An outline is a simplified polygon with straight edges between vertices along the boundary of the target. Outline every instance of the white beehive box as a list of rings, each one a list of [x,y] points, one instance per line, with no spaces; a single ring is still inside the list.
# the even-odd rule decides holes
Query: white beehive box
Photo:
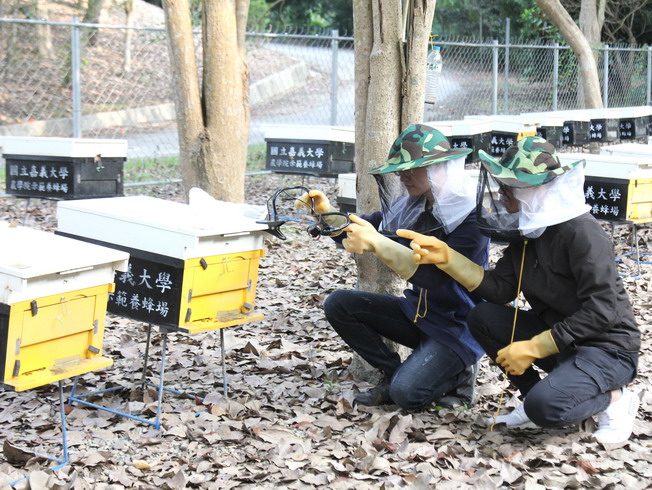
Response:
[[[558,153],[561,164],[568,164],[581,159],[586,160],[584,189],[586,202],[591,206],[591,213],[598,219],[620,222],[627,221],[638,223],[649,222],[652,218],[652,163],[649,159],[637,157],[594,154]]]
[[[194,333],[240,324],[263,318],[254,308],[259,261],[264,255],[264,234],[269,227],[248,216],[250,206],[216,201],[209,196],[195,199],[190,191],[191,205],[143,196],[90,200],[58,203],[58,233],[128,251],[130,256],[128,273],[116,275],[116,289],[108,305],[109,312],[183,332]]]
[[[132,196],[113,198],[58,202],[57,216],[59,232],[185,260],[203,256],[263,249],[263,233],[268,227],[229,209],[221,211],[215,209],[195,208],[186,204],[145,196]]]
[[[127,140],[44,137],[0,137],[0,145],[5,163],[6,192],[17,196],[53,199],[82,199],[123,195],[123,167],[127,154]]]
[[[113,283],[114,270],[125,270],[129,257],[127,253],[20,226],[14,227],[5,222],[0,222],[0,242],[2,246],[0,257],[0,303],[10,304],[44,296],[64,293],[104,284]]]
[[[268,127],[265,133],[266,149],[266,169],[275,172],[334,177],[342,173],[349,173],[354,171],[355,139],[354,129],[349,127],[280,125]]]
[[[13,390],[22,391],[111,366],[112,360],[102,355],[104,327],[109,294],[114,290],[114,274],[116,270],[127,271],[128,253],[86,243],[37,230],[0,223],[0,242],[2,246],[0,257],[0,385]]]

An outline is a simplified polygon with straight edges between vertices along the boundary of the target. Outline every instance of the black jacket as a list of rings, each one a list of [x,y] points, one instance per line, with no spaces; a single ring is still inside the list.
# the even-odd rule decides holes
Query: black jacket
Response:
[[[527,242],[521,289],[533,312],[540,316],[551,328],[553,337],[560,351],[569,346],[588,345],[634,352],[640,349],[640,335],[626,291],[616,269],[611,241],[597,220],[588,212],[569,221],[548,227],[540,237]],[[508,246],[492,271],[486,272],[483,281],[474,292],[494,303],[505,304],[515,299],[524,243],[515,243]]]

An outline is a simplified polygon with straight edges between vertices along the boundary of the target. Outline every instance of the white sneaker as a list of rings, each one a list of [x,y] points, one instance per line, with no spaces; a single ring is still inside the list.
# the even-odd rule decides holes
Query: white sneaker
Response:
[[[614,444],[624,442],[628,440],[632,432],[634,423],[639,405],[639,400],[638,396],[623,387],[621,397],[617,400],[609,405],[606,410],[598,414],[598,429],[594,432],[593,437],[599,442],[605,444]]]
[[[508,414],[486,418],[485,421],[488,426],[503,424],[507,427],[532,428],[539,427],[531,421],[525,412],[523,404],[521,402],[513,411]]]

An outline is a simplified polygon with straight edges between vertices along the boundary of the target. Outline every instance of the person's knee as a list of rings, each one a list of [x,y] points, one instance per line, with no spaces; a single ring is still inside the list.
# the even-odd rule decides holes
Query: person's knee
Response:
[[[524,408],[528,418],[538,426],[544,428],[555,428],[567,425],[564,421],[564,417],[568,410],[567,397],[547,389],[542,389],[545,383],[540,382],[528,393],[524,400]]]
[[[346,297],[347,291],[343,290],[336,290],[330,293],[323,303],[323,307],[326,318],[330,320],[332,318],[336,315],[343,302]]]
[[[401,408],[408,411],[413,411],[421,409],[428,405],[428,400],[424,400],[413,387],[404,383],[398,383],[393,381],[390,386],[389,394],[393,402]]]

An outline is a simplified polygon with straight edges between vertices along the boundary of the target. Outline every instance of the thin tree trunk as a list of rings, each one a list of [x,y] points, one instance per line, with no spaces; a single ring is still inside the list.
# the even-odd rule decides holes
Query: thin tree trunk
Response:
[[[164,0],[163,5],[165,13],[173,80],[173,85],[175,89],[175,107],[179,137],[181,170],[184,185],[187,189],[196,185],[198,180],[193,162],[200,157],[201,143],[204,133],[199,85],[190,14],[190,8],[188,0]]]
[[[220,0],[204,2],[203,21],[203,85],[204,115],[208,138],[203,142],[202,159],[196,161],[200,187],[219,199],[234,202],[244,202],[244,181],[249,131],[249,114],[248,94],[249,78],[246,61],[245,43],[246,16],[249,0],[228,1]]]
[[[41,57],[48,58],[53,56],[53,50],[52,37],[50,25],[44,24],[39,24],[37,27],[37,38],[36,42],[38,47],[38,52]],[[49,11],[42,0],[36,0],[35,4],[36,16],[37,19],[48,19]]]
[[[541,9],[558,28],[562,36],[569,45],[575,54],[578,61],[579,69],[578,77],[583,91],[583,106],[586,108],[599,108],[603,107],[597,65],[594,54],[589,44],[579,28],[572,18],[558,0],[536,0]]]
[[[412,123],[421,122],[423,117],[427,44],[436,2],[427,0],[416,0],[406,2],[407,13],[402,10],[402,0],[353,0],[355,43],[355,76],[356,80],[355,97],[355,156],[357,177],[356,188],[357,213],[365,213],[378,210],[380,206],[377,186],[374,178],[368,174],[369,170],[385,163],[391,144],[405,127]],[[356,255],[359,289],[385,294],[400,294],[406,283],[371,254]],[[357,378],[374,380],[378,374],[356,354],[350,369]],[[389,342],[389,346],[404,356],[408,353],[408,349]],[[403,22],[405,12],[408,20],[407,29]]]
[[[82,23],[91,23],[95,24],[99,22],[100,15],[104,7],[105,0],[89,0],[87,9],[83,18]],[[92,28],[88,33],[86,41],[89,46],[94,46],[97,44],[99,37],[99,32],[97,28]]]
[[[123,64],[123,71],[128,74],[131,70],[131,53],[133,33],[133,29],[126,29],[125,36],[125,44]],[[135,0],[125,0],[126,24],[128,26],[132,26],[134,22],[135,8]]]

